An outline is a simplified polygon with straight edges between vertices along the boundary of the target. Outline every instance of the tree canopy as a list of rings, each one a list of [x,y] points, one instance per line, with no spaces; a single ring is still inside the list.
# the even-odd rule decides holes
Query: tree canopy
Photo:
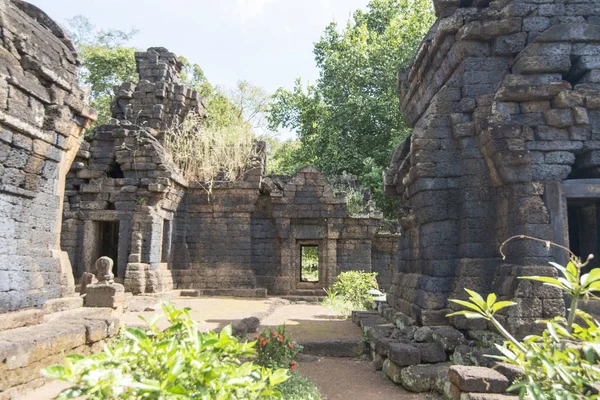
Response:
[[[358,176],[360,185],[371,188],[378,206],[389,215],[394,211],[390,200],[383,197],[381,174],[389,162],[391,155],[397,144],[410,133],[403,120],[399,106],[397,82],[397,68],[408,66],[418,45],[434,21],[434,14],[429,0],[372,0],[365,11],[357,10],[342,30],[335,21],[327,26],[320,40],[314,47],[316,64],[321,73],[316,83],[305,85],[298,78],[292,90],[278,89],[274,95],[269,111],[270,128],[276,130],[282,127],[296,131],[298,136],[297,143],[288,143],[279,147],[271,157],[277,160],[275,167],[284,170],[272,172],[288,172],[291,167],[303,164],[314,164],[327,174],[336,175],[345,171]]]

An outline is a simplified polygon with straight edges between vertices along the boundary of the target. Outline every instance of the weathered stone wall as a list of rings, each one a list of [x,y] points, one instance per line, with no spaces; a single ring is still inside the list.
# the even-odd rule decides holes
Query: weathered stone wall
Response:
[[[377,233],[372,240],[371,253],[371,266],[372,272],[378,272],[378,281],[382,290],[389,292],[391,286],[393,275],[396,270],[398,264],[399,250],[399,241],[401,236],[397,234],[385,233]]]
[[[521,326],[524,333],[537,317],[558,313],[564,309],[558,292],[515,279],[522,274],[553,274],[554,270],[545,266],[552,254],[543,245],[531,242],[519,242],[508,246],[508,257],[503,262],[498,251],[500,244],[511,235],[524,234],[551,240],[564,241],[553,230],[549,208],[556,186],[567,179],[595,177],[596,132],[600,127],[595,110],[598,96],[597,61],[600,51],[600,6],[596,1],[566,2],[545,2],[522,0],[463,3],[435,2],[438,20],[419,49],[412,68],[400,73],[401,103],[406,119],[414,128],[412,135],[396,152],[385,177],[386,193],[403,197],[403,207],[398,211],[404,234],[401,241],[399,266],[391,302],[402,311],[416,317],[424,324],[442,324],[449,307],[447,297],[461,297],[465,287],[485,292],[494,291],[504,297],[516,297],[519,304],[508,313],[508,322],[514,330]],[[454,320],[458,327],[466,321]]]
[[[73,277],[68,257],[60,248],[61,214],[65,177],[79,145],[78,139],[82,132],[96,116],[95,111],[87,107],[87,94],[79,88],[77,83],[78,65],[77,55],[72,44],[60,27],[36,7],[18,0],[1,0],[0,5],[0,23],[2,42],[0,51],[0,313],[42,305],[48,300],[68,295],[74,292]]]

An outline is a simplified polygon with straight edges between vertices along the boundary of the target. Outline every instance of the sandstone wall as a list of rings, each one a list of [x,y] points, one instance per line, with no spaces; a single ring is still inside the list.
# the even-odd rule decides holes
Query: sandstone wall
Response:
[[[406,119],[414,128],[412,136],[399,147],[385,176],[386,192],[404,199],[399,214],[403,229],[399,255],[398,274],[394,279],[393,306],[427,324],[442,324],[449,307],[447,297],[462,297],[465,287],[485,292],[494,291],[506,298],[517,297],[519,304],[506,315],[510,326],[525,332],[537,317],[560,313],[563,309],[558,292],[515,279],[522,274],[554,274],[553,268],[544,267],[553,255],[541,244],[521,242],[508,246],[508,259],[502,260],[498,251],[500,244],[511,235],[524,234],[557,241],[548,207],[554,187],[569,178],[595,178],[595,138],[600,122],[596,117],[596,101],[599,87],[596,72],[600,41],[599,30],[600,5],[593,0],[580,2],[509,0],[490,2],[435,2],[438,20],[419,49],[411,68],[400,73],[401,103]],[[466,321],[453,320],[458,327]]]
[[[96,116],[95,111],[87,107],[87,93],[79,89],[77,81],[78,61],[73,45],[58,25],[36,7],[18,0],[1,0],[0,5],[0,22],[2,41],[0,50],[0,313],[44,304],[47,300],[71,294],[75,290],[69,258],[60,249],[61,214],[65,177],[79,145],[78,140],[82,132]]]

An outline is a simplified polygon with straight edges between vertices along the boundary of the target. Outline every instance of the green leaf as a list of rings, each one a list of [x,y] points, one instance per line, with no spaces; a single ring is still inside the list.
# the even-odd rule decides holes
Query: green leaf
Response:
[[[492,308],[497,299],[497,298],[496,294],[492,293],[489,293],[486,301],[487,305],[487,308],[490,309]]]
[[[510,301],[499,301],[494,304],[492,308],[492,313],[496,313],[498,311],[507,307],[513,306],[517,304],[516,302]]]
[[[474,311],[479,313],[483,313],[484,311],[479,307],[475,304],[471,303],[470,302],[456,299],[449,299],[449,301],[463,306],[468,308]]]
[[[47,377],[55,379],[63,380],[66,378],[66,374],[65,367],[58,365],[52,365],[42,369],[42,374]]]
[[[145,331],[139,328],[126,328],[124,331],[124,335],[133,340],[137,342],[149,339],[148,338],[148,337],[145,332]]]
[[[577,277],[579,270],[575,264],[571,261],[570,260],[566,267],[566,271],[568,276],[564,277],[566,278],[571,282],[577,282]]]
[[[276,369],[269,377],[269,381],[272,386],[277,385],[289,379],[289,376],[286,369]]]
[[[474,291],[465,288],[465,290],[471,297],[469,299],[483,310],[487,309],[486,308],[486,303],[481,295]]]

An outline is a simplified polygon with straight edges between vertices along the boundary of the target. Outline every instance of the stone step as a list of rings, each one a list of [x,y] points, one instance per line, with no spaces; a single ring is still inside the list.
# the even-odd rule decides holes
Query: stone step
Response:
[[[71,310],[83,307],[83,297],[78,295],[74,296],[60,298],[49,300],[44,304],[42,309],[46,314],[65,311]]]
[[[302,353],[315,356],[330,357],[356,357],[360,356],[366,352],[366,346],[362,339],[359,338],[355,339],[344,339],[322,340],[301,341],[297,342],[304,347]]]
[[[261,288],[252,288],[250,289],[195,289],[175,291],[175,292],[179,292],[179,296],[186,297],[236,297],[267,298],[267,289]]]
[[[292,303],[306,302],[307,303],[315,303],[315,304],[319,303],[324,300],[325,300],[325,296],[303,295],[291,295],[287,296],[281,296],[280,298],[290,301]]]

